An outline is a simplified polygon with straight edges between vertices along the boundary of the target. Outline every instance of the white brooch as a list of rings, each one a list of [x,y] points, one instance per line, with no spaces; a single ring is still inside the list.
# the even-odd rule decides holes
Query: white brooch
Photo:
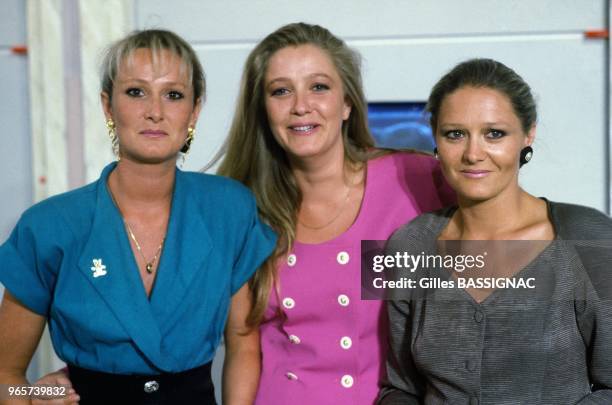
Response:
[[[93,272],[93,277],[95,278],[106,275],[107,274],[106,267],[106,266],[102,264],[102,259],[93,259],[93,267],[92,265],[91,269]]]

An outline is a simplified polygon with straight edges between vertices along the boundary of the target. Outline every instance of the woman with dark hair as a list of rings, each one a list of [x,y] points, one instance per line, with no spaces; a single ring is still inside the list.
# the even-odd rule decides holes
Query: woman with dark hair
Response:
[[[435,256],[471,252],[481,253],[484,266],[465,272],[463,268],[434,265],[416,276],[419,288],[395,293],[388,305],[391,347],[388,360],[388,380],[380,395],[379,404],[564,404],[609,403],[612,399],[612,286],[608,272],[612,257],[610,245],[601,241],[612,240],[612,220],[594,209],[536,198],[522,189],[518,182],[519,167],[532,159],[536,124],[536,106],[529,87],[520,76],[502,63],[488,59],[475,59],[459,64],[434,86],[428,104],[437,147],[437,156],[448,183],[457,193],[457,206],[420,216],[394,233],[388,242],[387,253],[400,252]],[[442,280],[435,286],[421,280]]]
[[[48,320],[53,345],[59,357],[68,364],[69,374],[82,404],[109,404],[115,402],[135,404],[215,404],[214,391],[210,374],[211,362],[225,330],[227,380],[242,380],[227,391],[227,402],[251,404],[257,385],[259,365],[259,335],[244,326],[251,300],[247,281],[272,250],[276,239],[273,231],[259,221],[253,195],[240,183],[216,176],[185,172],[176,168],[177,157],[189,151],[205,93],[203,70],[191,46],[170,31],[148,30],[133,33],[112,45],[103,64],[101,97],[106,123],[118,161],[108,164],[97,181],[82,188],[42,201],[25,212],[7,242],[0,247],[0,280],[6,288],[0,312],[0,383],[13,385],[25,383],[25,371]],[[49,392],[38,389],[31,392],[60,396],[68,402],[77,398],[56,390]]]
[[[361,239],[385,239],[402,223],[420,213],[438,208],[454,199],[443,183],[436,160],[426,154],[385,152],[375,149],[367,124],[367,108],[362,87],[359,55],[326,29],[320,26],[300,23],[285,25],[264,38],[247,57],[236,110],[219,173],[239,180],[254,192],[261,216],[278,232],[279,240],[275,253],[258,272],[253,281],[255,305],[249,319],[255,327],[261,322],[262,371],[256,403],[264,405],[284,404],[374,404],[383,373],[387,340],[385,330],[386,318],[380,301],[361,300],[360,266]]]

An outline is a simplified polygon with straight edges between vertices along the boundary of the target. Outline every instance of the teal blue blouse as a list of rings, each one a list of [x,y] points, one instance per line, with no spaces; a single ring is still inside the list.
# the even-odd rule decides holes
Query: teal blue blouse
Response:
[[[177,170],[171,212],[156,281],[150,297],[146,295],[121,217],[108,192],[106,179],[116,164],[110,164],[103,171],[99,180],[82,188],[50,198],[35,205],[24,213],[9,238],[0,248],[0,281],[20,302],[33,311],[47,317],[54,347],[60,359],[84,368],[118,374],[148,374],[185,371],[211,361],[222,336],[232,295],[246,282],[275,247],[276,236],[269,227],[259,221],[254,198],[245,187],[234,181],[216,176]]]

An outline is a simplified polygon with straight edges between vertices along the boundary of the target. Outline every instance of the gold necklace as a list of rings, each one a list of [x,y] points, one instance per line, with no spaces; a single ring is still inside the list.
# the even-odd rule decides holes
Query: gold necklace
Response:
[[[163,237],[161,242],[155,254],[151,260],[147,261],[147,260],[141,248],[141,247],[128,223],[124,219],[124,224],[126,225],[128,232],[136,247],[141,256],[146,264],[145,269],[149,275],[153,273],[153,268],[156,262],[161,251],[165,240],[165,236]]]
[[[350,184],[347,188],[347,193],[345,198],[343,202],[335,215],[328,221],[322,225],[316,226],[312,226],[305,223],[298,217],[298,222],[306,228],[313,230],[319,230],[327,227],[336,221],[339,217],[343,211],[347,204],[350,196],[351,187]]]
[[[131,228],[123,216],[121,209],[114,196],[109,186],[107,186],[108,191],[111,198],[113,202],[117,208],[126,227],[128,231],[129,236],[133,241],[138,251],[145,263],[145,269],[148,274],[153,274],[153,268],[161,252],[165,239],[165,234],[155,254],[151,260],[147,260],[142,250],[140,245],[135,236]]]

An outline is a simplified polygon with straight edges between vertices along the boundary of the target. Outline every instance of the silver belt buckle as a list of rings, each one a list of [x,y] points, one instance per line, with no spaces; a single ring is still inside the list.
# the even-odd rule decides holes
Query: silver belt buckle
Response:
[[[152,393],[158,391],[159,387],[159,383],[157,381],[153,380],[151,381],[149,381],[144,384],[144,391],[147,393]]]

